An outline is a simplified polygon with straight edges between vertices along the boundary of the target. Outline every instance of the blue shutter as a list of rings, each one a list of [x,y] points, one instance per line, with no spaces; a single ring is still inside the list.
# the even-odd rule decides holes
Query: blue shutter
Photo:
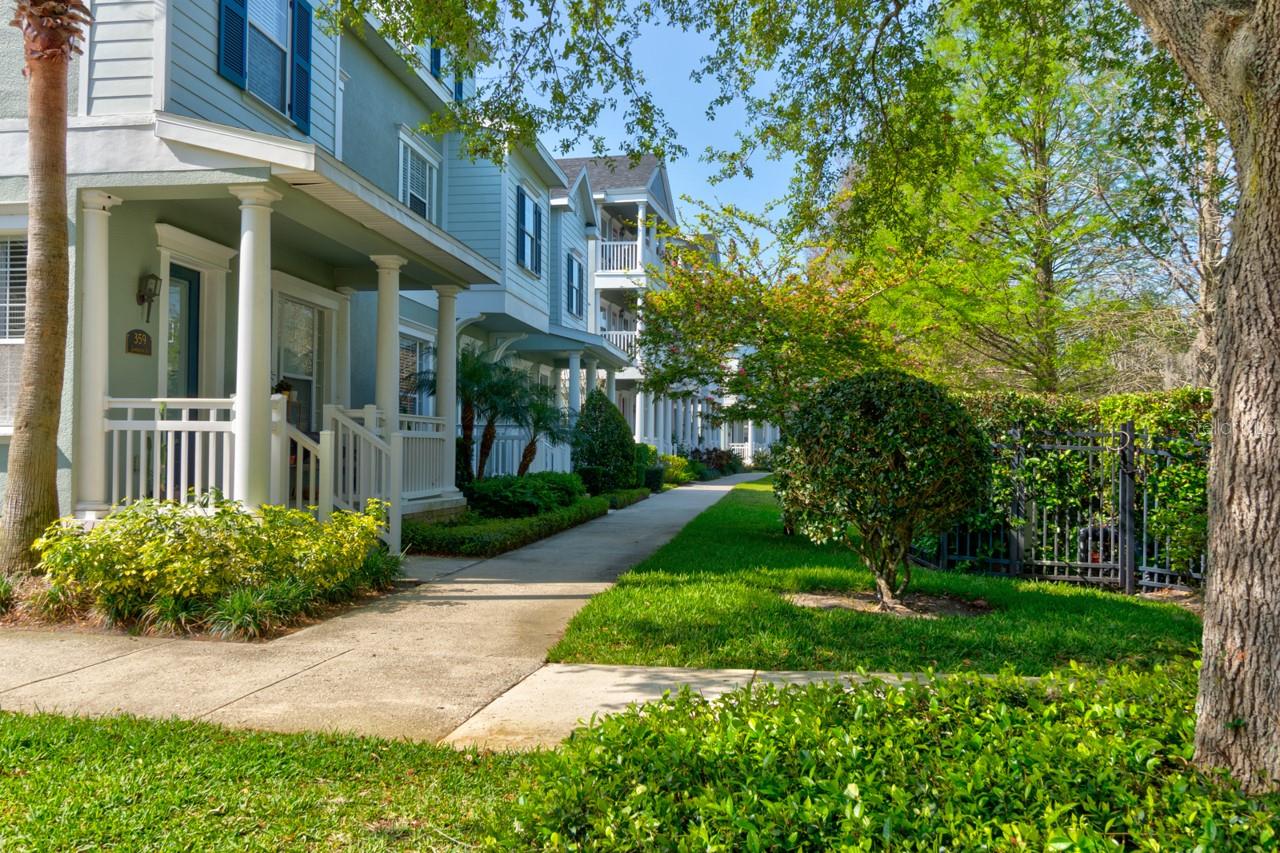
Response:
[[[243,89],[246,85],[248,28],[246,0],[219,0],[218,73],[238,87]]]
[[[540,205],[535,204],[533,207],[534,216],[533,231],[533,259],[532,270],[537,274],[541,274],[542,225],[542,214]]]
[[[309,134],[310,128],[311,102],[312,7],[304,0],[292,0],[294,9],[292,19],[292,48],[291,52],[292,72],[290,115],[298,129],[305,134]]]
[[[433,76],[440,78],[442,73],[442,49],[433,47],[430,50],[430,71]]]
[[[464,82],[462,76],[455,76],[453,83],[453,97],[456,102],[462,102],[464,99]]]
[[[526,261],[525,254],[525,195],[522,187],[517,187],[516,206],[516,212],[517,262],[523,265]]]

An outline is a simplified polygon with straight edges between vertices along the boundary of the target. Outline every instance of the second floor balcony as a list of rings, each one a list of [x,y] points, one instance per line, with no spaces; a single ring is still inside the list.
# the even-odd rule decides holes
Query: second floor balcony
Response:
[[[660,263],[660,250],[651,238],[643,243],[634,238],[612,240],[601,240],[598,244],[597,272],[606,273],[642,273],[647,266]]]

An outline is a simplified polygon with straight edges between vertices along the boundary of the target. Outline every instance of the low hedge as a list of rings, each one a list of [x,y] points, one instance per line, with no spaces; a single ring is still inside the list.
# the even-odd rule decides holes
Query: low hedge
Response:
[[[651,493],[650,489],[646,487],[616,490],[605,495],[608,500],[611,509],[621,509],[634,504],[649,497]]]
[[[364,512],[336,512],[322,522],[306,511],[267,505],[250,514],[237,502],[210,496],[196,505],[146,499],[121,507],[89,530],[72,518],[58,519],[35,544],[48,585],[28,606],[42,617],[55,620],[92,616],[112,626],[170,634],[201,633],[251,640],[313,614],[324,604],[349,600],[369,590],[389,588],[399,574],[399,558],[380,549],[379,534],[385,523],[386,505],[372,499]]]
[[[490,844],[501,849],[684,850],[1102,850],[1270,850],[1280,835],[1280,795],[1248,800],[1221,778],[1199,774],[1192,767],[1196,667],[1187,663],[1150,672],[1070,670],[1034,683],[1006,674],[991,680],[975,675],[897,687],[878,682],[856,686],[829,683],[800,687],[753,686],[711,702],[687,691],[604,719],[577,731],[561,750],[539,754],[513,810],[496,822]]]
[[[468,516],[457,522],[434,524],[406,521],[402,530],[403,543],[413,552],[433,555],[489,557],[526,545],[606,514],[611,505],[606,497],[584,498],[570,506],[523,518],[505,519],[487,519]]]
[[[517,476],[511,475],[472,480],[464,490],[469,508],[480,515],[490,518],[518,518],[532,516],[570,505],[586,496],[586,487],[576,473],[542,472]]]

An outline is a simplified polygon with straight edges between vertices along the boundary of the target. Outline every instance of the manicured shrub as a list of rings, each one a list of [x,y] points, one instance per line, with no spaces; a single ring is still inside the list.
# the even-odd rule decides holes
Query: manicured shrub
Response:
[[[598,389],[589,393],[576,422],[572,438],[572,468],[581,475],[589,492],[594,495],[607,491],[634,486],[636,452],[631,430],[620,410]],[[584,473],[584,469],[593,469],[591,474]]]
[[[683,485],[693,482],[696,477],[689,460],[681,456],[664,454],[660,458],[664,471],[664,483],[675,485]]]
[[[700,479],[706,481],[718,479],[724,476],[720,470],[704,466]]]
[[[725,449],[709,448],[690,452],[690,459],[701,463],[726,475],[740,473],[745,469],[741,459],[733,452]]]
[[[617,490],[604,495],[608,500],[611,509],[622,509],[647,498],[651,495],[650,489],[643,487],[629,489]]]
[[[570,472],[558,472],[549,471],[524,475],[548,486],[556,496],[557,506],[568,506],[588,495],[585,486],[578,474]]]
[[[687,691],[592,722],[557,751],[541,753],[513,808],[496,819],[494,845],[503,849],[717,850],[1269,850],[1280,833],[1280,795],[1248,799],[1224,778],[1202,775],[1192,767],[1196,671],[1190,663],[1150,672],[1072,670],[1033,683],[1014,676],[941,678],[928,684],[821,684],[800,688],[756,685],[711,702]]]
[[[771,471],[774,465],[772,448],[760,448],[755,450],[752,456],[751,468],[756,471]]]
[[[976,427],[967,412],[938,386],[894,369],[875,369],[833,383],[811,395],[797,409],[779,467],[785,475],[774,483],[789,520],[814,542],[843,541],[855,550],[875,576],[878,597],[885,606],[892,605],[910,580],[910,567],[905,557],[914,535],[937,533],[949,528],[985,499],[990,475],[991,453],[989,441]]]
[[[470,509],[481,516],[492,518],[521,518],[549,511],[560,505],[558,494],[548,483],[528,477],[500,476],[470,482],[464,492]]]
[[[403,541],[410,550],[419,553],[439,555],[490,557],[536,541],[605,514],[610,507],[608,499],[601,497],[584,498],[573,505],[530,517],[510,519],[488,519],[469,517],[457,522],[439,524],[405,521],[402,532]]]
[[[634,483],[636,487],[645,486],[645,474],[648,469],[659,465],[657,448],[651,444],[635,443],[635,452]]]
[[[660,465],[650,467],[645,470],[643,482],[644,487],[655,493],[662,491],[666,469]]]
[[[318,600],[343,600],[376,585],[363,577],[371,554],[381,551],[378,537],[385,519],[385,505],[373,500],[365,512],[336,512],[323,522],[303,511],[268,505],[251,514],[233,501],[211,499],[196,507],[146,499],[121,508],[88,531],[73,518],[57,521],[36,544],[50,588],[35,605],[47,618],[64,618],[91,608],[108,624],[181,634],[205,629],[219,636],[256,637],[298,614],[306,613]],[[287,586],[312,602],[297,602],[286,615],[279,612],[280,591]],[[398,570],[398,558],[393,555],[378,556],[381,575]]]

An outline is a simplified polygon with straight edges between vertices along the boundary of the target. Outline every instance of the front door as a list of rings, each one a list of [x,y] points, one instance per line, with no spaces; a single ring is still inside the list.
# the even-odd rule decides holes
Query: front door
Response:
[[[166,307],[168,318],[166,397],[200,397],[199,379],[200,313],[200,273],[177,264],[171,264],[169,273],[168,303]]]
[[[302,431],[312,433],[318,430],[322,406],[326,399],[325,375],[327,370],[326,356],[328,323],[328,312],[314,304],[281,294],[276,301],[276,343],[277,387],[289,397],[287,413],[288,421]]]

